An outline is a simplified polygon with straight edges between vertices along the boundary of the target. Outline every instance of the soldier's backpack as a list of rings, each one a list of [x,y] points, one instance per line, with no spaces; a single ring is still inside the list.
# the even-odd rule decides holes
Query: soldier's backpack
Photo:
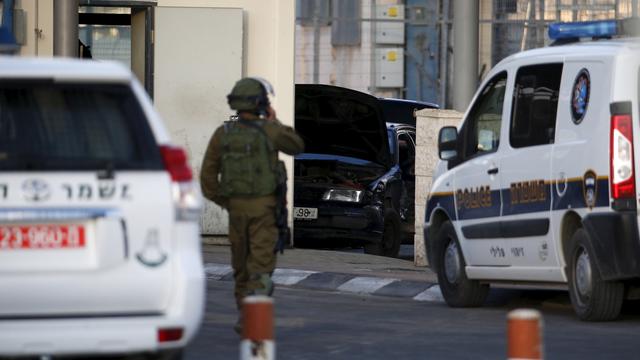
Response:
[[[221,141],[221,176],[220,183],[221,195],[228,197],[253,197],[274,194],[277,183],[277,174],[276,170],[277,156],[273,155],[273,147],[262,127],[264,121],[248,121],[238,120],[226,122],[224,126],[224,134]]]

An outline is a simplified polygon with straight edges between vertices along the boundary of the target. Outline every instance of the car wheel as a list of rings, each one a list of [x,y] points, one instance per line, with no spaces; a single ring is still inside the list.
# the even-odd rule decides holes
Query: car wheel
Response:
[[[394,210],[386,210],[384,220],[384,229],[382,239],[380,243],[368,243],[364,245],[365,253],[375,255],[390,257],[398,257],[401,243],[400,223],[399,216]]]
[[[447,304],[452,307],[477,307],[483,304],[488,294],[489,288],[488,284],[482,284],[476,280],[471,280],[467,278],[465,270],[466,264],[461,252],[455,230],[451,222],[447,221],[441,227],[436,236],[436,266],[439,285],[444,298]]]
[[[603,281],[595,265],[595,261],[589,245],[587,232],[583,229],[578,229],[571,238],[569,264],[567,272],[568,277],[570,298],[574,309],[579,318],[586,321],[603,321],[614,320],[619,316],[624,298],[624,284],[618,281]]]

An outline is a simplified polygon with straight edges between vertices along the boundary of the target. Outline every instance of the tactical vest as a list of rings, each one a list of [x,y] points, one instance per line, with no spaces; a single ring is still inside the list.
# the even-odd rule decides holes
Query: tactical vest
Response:
[[[224,133],[221,140],[221,174],[220,185],[221,195],[227,197],[254,197],[274,194],[277,183],[277,176],[276,169],[277,155],[263,128],[264,121],[245,121],[239,120],[224,123]]]

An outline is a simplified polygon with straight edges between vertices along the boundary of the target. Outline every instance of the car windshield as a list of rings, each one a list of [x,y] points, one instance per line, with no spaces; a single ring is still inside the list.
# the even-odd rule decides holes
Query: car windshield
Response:
[[[381,99],[380,102],[386,122],[401,123],[415,126],[416,124],[415,111],[427,108],[433,108],[434,106],[422,103],[405,101],[386,99]]]
[[[124,169],[159,169],[162,163],[158,148],[135,96],[129,86],[122,84],[83,84],[56,83],[52,81],[14,80],[0,82],[0,170],[57,170]]]

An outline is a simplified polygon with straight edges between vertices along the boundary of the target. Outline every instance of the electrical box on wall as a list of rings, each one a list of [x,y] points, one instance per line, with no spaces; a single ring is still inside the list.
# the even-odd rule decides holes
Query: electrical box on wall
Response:
[[[404,49],[399,47],[394,47],[392,48],[380,48],[376,49],[376,87],[383,88],[400,88],[404,86]]]
[[[376,19],[380,21],[376,21],[376,44],[405,44],[405,24],[403,20],[405,19],[405,9],[404,5],[379,5],[376,9]]]
[[[19,9],[15,9],[13,15],[13,28],[14,36],[18,45],[25,45],[27,40],[27,22],[26,15],[25,11]]]

